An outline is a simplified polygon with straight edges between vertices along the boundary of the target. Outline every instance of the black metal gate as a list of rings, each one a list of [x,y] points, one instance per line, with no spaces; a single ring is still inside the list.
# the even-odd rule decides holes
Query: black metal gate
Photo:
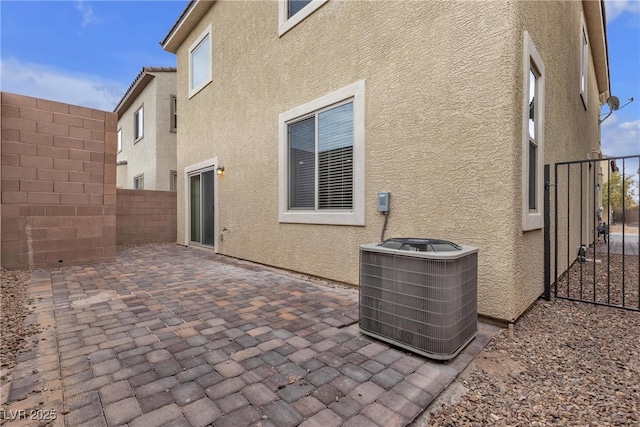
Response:
[[[638,219],[640,168],[640,155],[565,162],[545,166],[545,292],[544,296],[548,301],[552,295],[559,298],[640,311],[640,237]]]

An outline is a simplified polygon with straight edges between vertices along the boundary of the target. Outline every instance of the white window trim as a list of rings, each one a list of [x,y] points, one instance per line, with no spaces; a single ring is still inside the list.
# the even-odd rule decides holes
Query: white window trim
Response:
[[[189,174],[207,169],[216,169],[219,165],[218,156],[189,166],[184,168],[184,199],[184,245],[188,246],[192,245],[190,238],[190,215],[189,211],[190,207],[190,201]],[[215,253],[218,253],[218,238],[217,234],[219,229],[218,217],[219,219],[219,178],[218,174],[214,174],[214,244],[213,249]],[[210,248],[210,246],[196,245],[199,247]]]
[[[285,223],[329,224],[340,225],[365,225],[364,168],[364,134],[365,126],[364,115],[365,104],[364,100],[365,92],[365,81],[363,80],[283,113],[279,115],[279,221]],[[295,119],[334,104],[350,99],[353,98],[353,134],[354,138],[353,149],[353,171],[354,175],[353,186],[353,209],[349,211],[305,211],[288,209],[288,138],[287,125]]]
[[[545,112],[545,68],[541,58],[528,32],[524,31],[524,40],[523,81],[522,114],[522,224],[523,231],[541,229],[544,225],[543,211],[544,203],[544,153],[545,149],[544,142]],[[536,174],[537,181],[536,208],[533,212],[529,210],[529,179],[528,175],[529,167],[529,101],[529,74],[533,66],[539,72],[538,89],[536,104],[537,108],[536,133],[538,160]]]
[[[134,121],[134,144],[144,138],[144,105],[141,106],[136,110],[133,117]],[[141,117],[140,136],[136,136],[137,121],[137,117],[139,112],[141,112]]]
[[[588,78],[589,74],[589,40],[585,22],[584,14],[582,12],[581,17],[581,26],[579,46],[580,46],[580,76],[579,84],[581,97],[585,110],[587,109],[588,101],[588,88],[589,82]]]
[[[212,81],[213,46],[212,31],[212,26],[210,23],[196,40],[191,44],[188,50],[188,68],[189,78],[188,76],[189,92],[188,97],[190,98],[199,92]],[[207,77],[197,86],[192,88],[192,55],[193,51],[208,35],[210,40],[209,64]]]
[[[170,186],[170,191],[175,192],[177,192],[177,186],[178,188],[177,179],[177,171],[173,170],[171,170],[170,173],[170,181],[169,188]],[[174,175],[176,178],[175,183],[176,181],[175,187],[174,184]]]
[[[279,36],[281,36],[302,21],[329,0],[313,0],[292,17],[287,19],[287,12],[288,0],[278,0],[279,14]]]
[[[133,179],[133,188],[139,190],[144,190],[144,174],[138,174],[140,175],[136,175]],[[137,181],[140,180],[142,181],[142,188],[136,188],[136,181]]]
[[[177,96],[175,95],[170,95],[170,132],[175,133],[177,132],[177,126],[173,126],[175,122],[177,125]]]
[[[123,147],[122,146],[122,128],[119,128],[117,131],[117,153],[123,152],[122,151]]]

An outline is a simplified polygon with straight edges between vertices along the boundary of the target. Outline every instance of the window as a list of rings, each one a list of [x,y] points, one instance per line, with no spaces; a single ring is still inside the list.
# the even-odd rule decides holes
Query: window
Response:
[[[171,124],[170,131],[175,132],[177,131],[177,98],[175,95],[171,95],[171,118],[170,116]]]
[[[193,96],[208,84],[212,79],[212,69],[211,56],[212,52],[211,31],[211,24],[207,28],[189,48],[189,97]]]
[[[144,113],[142,105],[139,110],[138,109],[134,115],[134,143],[141,139],[144,135]]]
[[[279,218],[281,222],[357,225],[364,225],[364,80],[280,115],[279,131],[280,135],[279,147],[280,203]]]
[[[303,20],[329,0],[279,0],[279,35],[281,36]]]
[[[173,192],[177,191],[177,171],[171,171],[170,174],[170,191],[174,191]]]
[[[122,151],[122,130],[120,129],[118,129],[117,134],[117,151],[118,153]]]
[[[543,202],[544,129],[545,74],[544,65],[529,35],[526,31],[524,35],[525,41],[524,77],[523,122],[522,165],[522,194],[523,230],[531,230],[543,228],[543,218],[542,214]]]
[[[588,40],[586,29],[585,27],[584,16],[581,16],[581,49],[580,56],[581,60],[580,69],[580,93],[585,109],[587,108],[588,77],[588,59],[589,57]]]
[[[135,177],[134,178],[134,189],[139,190],[143,190],[144,188],[144,174],[142,174]]]

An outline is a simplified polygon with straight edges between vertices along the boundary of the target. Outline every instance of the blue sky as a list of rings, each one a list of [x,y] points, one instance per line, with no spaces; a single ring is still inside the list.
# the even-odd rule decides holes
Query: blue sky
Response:
[[[187,1],[0,1],[0,88],[5,91],[49,99],[111,111],[143,66],[175,66],[175,56],[162,50],[159,44],[186,6]],[[632,96],[635,101],[606,119],[602,127],[603,152],[611,156],[640,154],[640,0],[607,0],[608,42],[612,93],[620,98],[622,105]]]

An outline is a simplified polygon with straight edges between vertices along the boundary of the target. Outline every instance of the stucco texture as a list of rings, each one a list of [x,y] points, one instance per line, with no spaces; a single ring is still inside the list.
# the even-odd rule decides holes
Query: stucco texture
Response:
[[[121,116],[118,122],[118,128],[122,130],[122,149],[117,158],[119,162],[126,161],[127,165],[121,165],[117,167],[118,172],[117,181],[118,188],[134,189],[134,177],[144,173],[144,189],[170,191],[170,172],[176,170],[176,132],[171,132],[171,96],[176,94],[176,72],[148,72],[154,76],[131,105]],[[134,141],[134,115],[142,105],[144,113],[144,133],[141,139]]]
[[[581,4],[541,6],[548,11],[536,20],[525,20],[530,8],[525,2],[406,2],[401,9],[388,2],[344,2],[331,0],[284,35],[278,38],[278,2],[216,2],[178,49],[178,93],[181,123],[178,139],[179,190],[184,188],[184,168],[208,158],[217,157],[226,174],[218,179],[218,238],[219,253],[358,285],[359,244],[379,241],[384,218],[376,209],[377,192],[391,191],[391,210],[385,237],[411,236],[441,238],[479,247],[478,313],[506,321],[517,317],[542,291],[542,231],[522,233],[521,220],[522,71],[522,31],[531,31],[549,71],[547,121],[549,158],[563,158],[575,149],[564,141],[576,141],[595,130],[586,123],[593,118],[575,116],[574,94],[563,77],[568,45],[552,41],[563,35],[550,32],[553,8],[563,9],[566,19],[575,19]],[[284,112],[361,80],[365,80],[365,226],[344,226],[278,223],[278,115]],[[213,81],[201,91],[188,99],[188,47],[212,23]],[[178,191],[178,242],[184,242],[185,193]],[[572,26],[558,30],[579,42]],[[532,261],[523,252],[524,248],[536,253]]]

